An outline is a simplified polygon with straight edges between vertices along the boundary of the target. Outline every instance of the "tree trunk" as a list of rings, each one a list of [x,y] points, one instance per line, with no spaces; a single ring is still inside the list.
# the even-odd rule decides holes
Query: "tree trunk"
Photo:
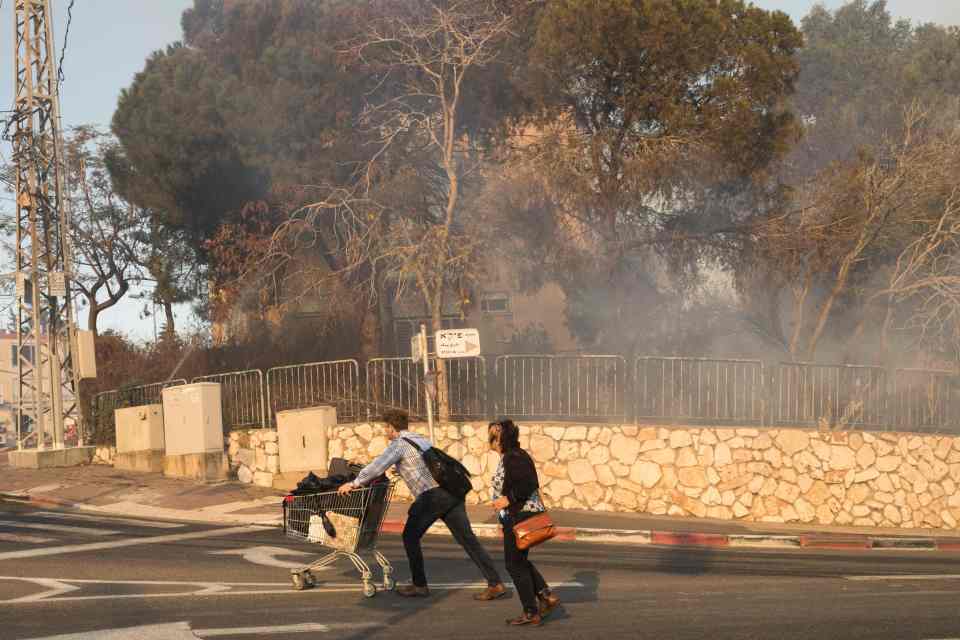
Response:
[[[439,358],[435,359],[436,369],[437,418],[438,422],[444,422],[448,421],[450,416],[449,395],[446,361]],[[432,328],[435,336],[438,331],[442,330],[441,300],[443,296],[439,295],[437,297],[438,301],[435,305],[432,315]]]
[[[89,307],[88,308],[88,318],[87,322],[88,326],[88,330],[92,333],[95,340],[99,336],[97,327],[98,317],[100,313],[100,310],[95,300],[91,302],[88,298]]]
[[[175,320],[172,307],[174,305],[169,301],[163,301],[164,312],[166,321],[165,320],[164,333],[170,336],[174,336],[176,333],[175,324]]]
[[[378,305],[371,306],[364,301],[358,305],[358,312],[361,318],[359,330],[360,348],[362,358],[367,360],[383,355],[380,350],[382,339],[382,330],[379,318],[379,312]]]
[[[795,307],[795,324],[789,347],[790,356],[795,360],[799,346],[799,342],[802,331],[804,319],[804,311],[807,297],[812,286],[812,273],[808,269],[804,282],[803,288],[797,299]]]

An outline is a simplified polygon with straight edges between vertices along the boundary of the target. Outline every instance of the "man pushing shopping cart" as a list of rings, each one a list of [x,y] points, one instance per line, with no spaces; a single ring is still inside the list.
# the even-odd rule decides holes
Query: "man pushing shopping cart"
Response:
[[[432,443],[424,436],[408,431],[409,417],[404,411],[389,411],[383,416],[384,434],[390,442],[384,452],[360,471],[355,479],[340,486],[337,493],[341,498],[349,498],[359,492],[375,490],[378,485],[375,481],[393,466],[412,494],[414,501],[409,509],[402,537],[412,576],[412,584],[397,587],[396,594],[406,597],[428,597],[429,593],[421,544],[421,539],[432,524],[439,519],[445,523],[455,539],[481,571],[488,585],[485,590],[473,597],[478,600],[491,600],[506,595],[506,589],[489,555],[476,538],[467,514],[463,496],[457,495],[440,486],[425,462],[423,454],[431,449]],[[377,552],[379,563],[381,555]]]

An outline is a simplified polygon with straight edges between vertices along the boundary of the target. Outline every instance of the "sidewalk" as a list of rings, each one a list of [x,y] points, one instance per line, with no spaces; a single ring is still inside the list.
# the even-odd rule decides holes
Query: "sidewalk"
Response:
[[[14,469],[6,465],[6,456],[0,453],[0,499],[80,509],[108,515],[138,516],[213,524],[279,526],[281,491],[230,481],[211,485],[164,477],[160,474],[133,473],[99,465],[41,470]],[[551,514],[561,531],[559,539],[601,543],[767,548],[816,548],[878,550],[895,548],[960,551],[960,536],[957,532],[920,529],[882,529],[794,524],[761,523],[623,513],[551,510]],[[472,504],[468,510],[478,537],[500,537],[500,531],[490,507]],[[385,533],[400,533],[408,504],[400,503],[391,506],[383,526]],[[443,525],[435,525],[430,533],[449,534]]]

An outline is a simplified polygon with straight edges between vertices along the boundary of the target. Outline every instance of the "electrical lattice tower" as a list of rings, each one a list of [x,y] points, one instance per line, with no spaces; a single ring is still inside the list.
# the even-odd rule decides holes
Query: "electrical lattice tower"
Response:
[[[32,425],[38,449],[46,448],[48,436],[54,448],[64,447],[64,423],[69,418],[80,427],[77,405],[78,378],[73,356],[76,352],[76,338],[70,292],[71,261],[69,235],[69,206],[64,189],[65,171],[59,101],[59,79],[55,62],[50,0],[14,0],[15,24],[15,72],[14,111],[10,128],[16,174],[17,244],[16,248],[17,368],[19,382],[17,436],[19,449],[29,439],[24,430]]]

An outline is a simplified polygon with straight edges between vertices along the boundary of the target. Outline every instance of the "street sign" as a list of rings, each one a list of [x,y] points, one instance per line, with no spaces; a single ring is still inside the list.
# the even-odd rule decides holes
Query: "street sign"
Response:
[[[65,273],[61,271],[49,272],[49,291],[51,296],[58,297],[66,297],[66,282]]]
[[[452,329],[438,331],[435,338],[437,358],[444,359],[475,357],[481,355],[479,331],[475,329]]]

